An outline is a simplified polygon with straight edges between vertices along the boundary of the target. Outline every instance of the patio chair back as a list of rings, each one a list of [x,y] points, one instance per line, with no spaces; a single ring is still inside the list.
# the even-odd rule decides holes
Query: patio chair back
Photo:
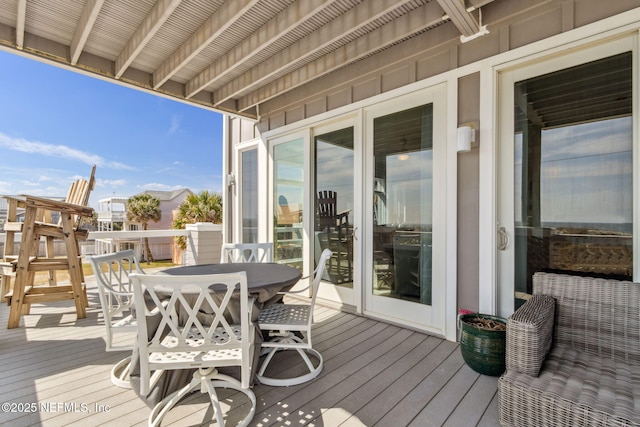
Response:
[[[253,336],[246,272],[224,274],[188,275],[131,275],[134,290],[135,312],[138,319],[138,339],[141,395],[146,396],[150,391],[152,379],[158,378],[152,371],[196,369],[190,382],[182,388],[168,395],[152,409],[149,419],[149,426],[159,426],[164,416],[184,397],[196,389],[208,393],[218,425],[224,425],[223,411],[214,387],[230,388],[244,394],[251,403],[239,425],[247,426],[255,414],[256,398],[250,387]],[[230,304],[238,304],[238,292],[241,317],[240,324],[230,324],[224,316]],[[231,376],[218,372],[217,367],[240,366],[240,381]],[[231,400],[239,407],[248,408],[235,397]],[[202,313],[212,313],[211,317]]]
[[[132,311],[133,293],[129,276],[132,272],[143,274],[144,272],[133,250],[126,250],[104,255],[92,256],[88,258],[92,267],[96,281],[106,329],[106,351],[132,350],[134,341],[113,343],[114,334],[121,332],[135,332],[137,327]]]
[[[253,337],[250,333],[250,316],[248,306],[248,291],[245,271],[239,273],[195,275],[157,275],[132,274],[131,278],[133,286],[136,318],[153,320],[154,316],[160,325],[156,328],[150,328],[146,321],[138,321],[138,343],[140,355],[140,378],[142,396],[149,392],[151,371],[202,368],[212,368],[226,366],[241,366],[241,386],[248,389],[250,377],[250,345]],[[224,315],[232,299],[232,295],[239,290],[240,311],[243,315],[239,325],[229,324]],[[213,314],[213,322],[204,321],[201,312]],[[215,288],[216,299],[212,293]]]
[[[273,262],[273,243],[226,243],[228,244],[223,244],[221,252],[221,263],[256,263]]]
[[[144,273],[133,250],[126,250],[114,253],[89,257],[96,281],[106,332],[106,351],[114,351],[133,350],[137,328],[137,323],[132,311],[133,293],[129,276],[134,272],[140,274]],[[117,363],[111,370],[111,379],[113,384],[122,388],[130,388],[130,357],[126,357]]]

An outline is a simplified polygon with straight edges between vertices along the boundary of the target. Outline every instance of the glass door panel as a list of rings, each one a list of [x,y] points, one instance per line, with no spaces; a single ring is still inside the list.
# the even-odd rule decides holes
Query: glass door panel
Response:
[[[501,315],[506,316],[522,304],[532,293],[532,275],[538,271],[545,271],[633,280],[633,183],[632,52],[624,52],[584,64],[576,65],[546,74],[527,76],[527,69],[505,75],[503,90],[511,97],[513,112],[504,119],[507,124],[511,118],[511,137],[502,146],[501,175],[513,178],[501,180],[501,215],[513,218],[513,228],[504,227],[502,232],[513,236],[513,245],[503,245],[500,260]]]
[[[273,151],[274,186],[273,190],[274,210],[274,257],[276,262],[288,264],[303,270],[303,239],[304,235],[303,222],[303,210],[305,194],[304,179],[304,139],[298,139],[293,141],[275,145]]]
[[[373,205],[373,255],[374,281],[372,290],[374,295],[432,305],[432,271],[433,179],[433,105],[430,104],[373,119],[374,137],[373,147],[375,166]]]
[[[253,149],[240,152],[241,160],[241,180],[240,184],[241,192],[241,206],[239,210],[242,216],[241,233],[241,241],[244,243],[254,243],[258,242],[258,223],[259,219],[258,202],[258,149]]]
[[[354,224],[353,212],[354,204],[354,128],[350,127],[318,135],[314,138],[315,156],[315,199],[316,213],[315,217],[314,250],[316,264],[324,248],[329,248],[333,253],[326,266],[324,280],[335,285],[348,288],[353,288],[354,256],[353,238]]]

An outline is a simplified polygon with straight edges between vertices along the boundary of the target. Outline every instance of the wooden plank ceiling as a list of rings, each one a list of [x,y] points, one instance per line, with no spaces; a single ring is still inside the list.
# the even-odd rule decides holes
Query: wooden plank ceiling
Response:
[[[0,49],[13,50],[87,72],[224,112],[256,118],[261,104],[286,92],[438,26],[451,23],[466,37],[479,32],[478,9],[492,0],[200,0],[3,0],[0,4]]]

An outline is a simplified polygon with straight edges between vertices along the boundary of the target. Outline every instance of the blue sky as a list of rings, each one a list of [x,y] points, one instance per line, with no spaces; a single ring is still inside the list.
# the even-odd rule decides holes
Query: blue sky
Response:
[[[29,194],[39,196],[65,196],[70,183],[80,177],[89,177],[92,165],[96,164],[96,186],[90,198],[90,206],[98,208],[98,200],[115,195],[126,197],[148,190],[172,190],[186,187],[196,193],[202,190],[222,191],[222,115],[217,113],[84,75],[0,50],[0,195]]]

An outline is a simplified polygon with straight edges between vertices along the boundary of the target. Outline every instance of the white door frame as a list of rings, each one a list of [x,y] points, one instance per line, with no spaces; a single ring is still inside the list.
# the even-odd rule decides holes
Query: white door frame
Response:
[[[373,206],[373,180],[368,178],[374,175],[374,160],[372,155],[373,143],[373,122],[374,118],[405,110],[422,105],[433,103],[433,121],[434,125],[433,144],[433,192],[432,273],[432,302],[430,306],[382,296],[373,296],[373,243],[371,238],[373,234],[373,215],[364,215],[364,229],[361,235],[365,243],[364,250],[365,268],[363,292],[364,296],[364,313],[368,316],[430,332],[436,335],[447,336],[448,329],[446,320],[447,294],[448,288],[456,284],[447,282],[447,243],[448,221],[456,222],[456,216],[448,217],[448,196],[456,198],[456,193],[447,195],[447,167],[452,145],[448,143],[447,133],[450,114],[447,105],[448,92],[446,82],[429,88],[420,90],[364,109],[364,117],[365,165],[364,206]]]
[[[492,82],[496,92],[495,98],[491,97],[486,99],[498,99],[494,104],[496,125],[496,146],[488,146],[480,153],[485,156],[486,164],[490,164],[488,156],[493,160],[495,183],[494,215],[493,227],[480,227],[480,242],[491,242],[492,252],[480,250],[481,266],[486,265],[484,274],[481,270],[480,278],[489,273],[486,269],[495,266],[494,274],[496,286],[489,292],[483,292],[482,279],[480,289],[480,310],[508,317],[514,310],[514,290],[513,286],[514,268],[514,236],[513,129],[513,86],[515,82],[632,50],[637,65],[637,36],[630,36],[613,40],[603,41],[598,44],[566,52],[562,55],[550,55],[517,67],[501,67],[504,71],[495,69],[492,77],[489,72],[481,74],[481,88],[483,77],[486,82],[493,77]],[[634,111],[634,158],[633,162],[634,168],[633,188],[638,189],[638,123],[638,79],[637,68],[633,77]],[[499,250],[497,242],[499,238],[498,234],[501,227],[504,227],[509,242],[505,250]],[[638,239],[634,238],[634,277],[637,281],[639,260],[638,253]],[[634,202],[634,237],[638,232],[638,199]],[[483,263],[483,256],[489,261]]]
[[[253,150],[257,150],[258,186],[258,241],[263,242],[268,241],[267,236],[267,213],[260,208],[267,207],[267,192],[265,180],[259,178],[266,176],[266,157],[267,153],[262,140],[258,138],[234,145],[232,154],[234,175],[226,177],[227,186],[231,185],[233,192],[233,212],[237,213],[233,226],[232,237],[232,242],[242,242],[242,220],[241,216],[242,210],[242,175],[243,171],[242,164],[242,153]]]

